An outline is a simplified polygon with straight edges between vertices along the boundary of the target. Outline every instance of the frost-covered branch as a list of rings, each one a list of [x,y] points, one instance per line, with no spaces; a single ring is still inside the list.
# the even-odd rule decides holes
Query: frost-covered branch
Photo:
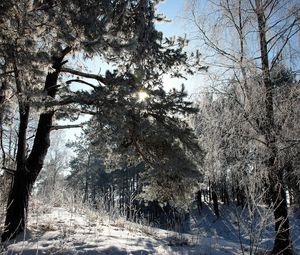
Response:
[[[107,82],[107,79],[99,75],[91,74],[75,70],[70,68],[64,67],[63,66],[60,70],[61,72],[68,73],[82,77],[96,80],[104,84]]]
[[[56,130],[66,129],[75,128],[81,128],[84,126],[81,124],[74,124],[72,125],[59,125],[53,126],[51,127],[51,131]]]

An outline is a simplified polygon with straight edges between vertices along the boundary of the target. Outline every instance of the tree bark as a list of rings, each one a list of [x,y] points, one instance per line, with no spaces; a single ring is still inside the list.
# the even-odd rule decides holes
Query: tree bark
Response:
[[[197,207],[199,215],[201,215],[202,207],[203,209],[202,195],[202,191],[203,190],[199,189],[196,194],[196,199]]]
[[[16,161],[17,161],[17,166],[9,194],[8,198],[6,214],[5,226],[5,230],[2,236],[2,242],[13,237],[20,232],[24,230],[26,220],[25,220],[28,204],[28,200],[24,194],[27,194],[30,188],[28,185],[27,176],[27,170],[25,165],[26,155],[26,135],[28,123],[29,113],[30,107],[22,102],[19,105],[20,118],[18,140],[18,145]]]
[[[12,186],[8,200],[6,212],[5,229],[1,237],[1,241],[3,242],[13,238],[19,233],[24,230],[27,216],[28,202],[30,193],[35,182],[43,166],[44,160],[50,145],[50,134],[54,112],[54,111],[43,113],[40,116],[36,133],[32,149],[30,154],[26,160],[26,131],[28,123],[29,110],[29,106],[27,105],[20,104],[20,122],[18,142],[17,163],[17,167]],[[48,96],[55,97],[58,88],[57,86],[57,82],[60,71],[60,67],[64,64],[63,60],[64,56],[70,52],[71,48],[68,47],[62,52],[61,56],[53,58],[53,68],[56,70],[52,73],[48,73],[46,79],[44,88]]]

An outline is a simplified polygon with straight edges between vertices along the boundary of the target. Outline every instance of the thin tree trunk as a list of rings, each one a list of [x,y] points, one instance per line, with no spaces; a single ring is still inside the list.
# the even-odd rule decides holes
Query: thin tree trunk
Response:
[[[88,172],[90,169],[89,170],[90,164],[90,155],[88,155],[88,160],[87,165],[85,171],[85,181],[84,194],[82,202],[84,205],[88,200],[89,184],[89,176]]]
[[[6,92],[8,85],[7,87],[7,83],[5,79],[3,79],[1,88],[0,89],[0,139],[2,154],[2,166],[6,166],[6,154],[3,145],[3,120],[5,108]]]
[[[219,211],[218,200],[217,193],[214,191],[212,191],[212,196],[214,211],[217,218],[221,217],[220,216]]]
[[[211,187],[212,187],[212,193],[211,191],[212,197],[214,212],[217,218],[221,217],[220,216],[218,202],[218,196],[216,190],[216,184],[213,183]]]
[[[85,182],[84,191],[84,195],[82,200],[82,204],[85,204],[87,202],[88,198],[89,185],[88,184],[88,169],[86,169],[85,172]]]

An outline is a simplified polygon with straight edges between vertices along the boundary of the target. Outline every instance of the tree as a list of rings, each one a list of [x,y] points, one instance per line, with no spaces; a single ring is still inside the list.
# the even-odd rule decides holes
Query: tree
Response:
[[[6,12],[2,13],[0,40],[2,47],[2,57],[5,62],[5,73],[10,72],[7,81],[18,101],[19,118],[18,141],[14,179],[8,200],[4,234],[2,234],[2,241],[12,238],[24,229],[26,219],[29,195],[36,180],[43,166],[44,160],[50,145],[50,133],[54,128],[52,123],[55,116],[74,118],[79,113],[86,113],[94,115],[94,119],[99,123],[109,123],[113,120],[120,123],[123,117],[132,116],[136,125],[143,116],[143,111],[139,110],[139,115],[132,114],[137,106],[136,101],[132,95],[144,88],[157,94],[157,101],[152,104],[152,114],[145,123],[149,127],[152,123],[151,118],[158,119],[170,112],[182,111],[192,109],[183,99],[182,92],[173,92],[168,96],[164,96],[160,76],[169,71],[178,77],[183,69],[190,71],[190,67],[187,63],[187,55],[181,50],[185,43],[183,38],[177,39],[180,47],[176,47],[173,40],[163,40],[161,33],[154,28],[155,12],[155,7],[160,1],[145,0],[131,1],[126,0],[114,1],[91,1],[75,0],[70,2],[60,1],[9,1]],[[107,71],[105,75],[94,75],[75,70],[69,67],[65,67],[67,56],[80,52],[86,57],[98,55],[101,59],[113,64],[117,68],[114,72]],[[27,156],[26,144],[28,120],[31,110],[35,106],[39,106],[41,112],[31,150]],[[73,92],[68,88],[75,82],[91,87],[92,91],[81,91]],[[165,126],[172,130],[172,125],[177,123],[173,117],[159,119],[160,126],[164,125],[163,121],[168,121]],[[72,74],[81,78],[68,80],[64,83],[60,78],[65,73]],[[81,79],[90,77],[96,81],[96,85]],[[122,135],[130,130],[121,126]],[[108,125],[106,129],[110,129],[114,126]],[[177,137],[183,135],[178,132]],[[154,90],[159,85],[160,89]]]
[[[50,149],[46,157],[44,165],[42,170],[36,182],[37,186],[37,194],[42,197],[49,202],[54,198],[56,203],[58,203],[65,185],[65,172],[64,172],[67,168],[68,156],[68,152],[63,144],[66,142],[63,137],[65,133],[61,132],[57,133],[52,131],[51,136],[51,141],[52,141]]]
[[[68,186],[76,193],[84,194],[81,196],[82,203],[87,203],[100,209],[99,206],[102,206],[107,212],[120,213],[124,215],[128,212],[128,217],[132,219],[129,215],[135,209],[133,203],[137,201],[137,195],[139,195],[141,191],[142,182],[139,175],[144,169],[143,164],[130,167],[124,167],[120,169],[106,169],[96,147],[92,145],[82,133],[81,140],[85,140],[85,143],[79,142],[74,142],[71,146],[76,150],[76,156],[74,156],[70,162],[70,173],[67,177]]]
[[[160,201],[178,203],[187,206],[187,199],[186,195],[190,195],[194,187],[193,185],[187,185],[187,183],[195,183],[191,181],[200,175],[198,167],[202,159],[202,151],[199,146],[197,139],[189,126],[183,118],[179,118],[180,114],[185,114],[197,111],[190,103],[183,100],[186,95],[183,89],[179,91],[174,90],[166,93],[161,86],[157,87],[155,83],[148,86],[147,91],[148,96],[145,101],[141,101],[135,96],[128,94],[120,94],[117,103],[119,108],[112,108],[110,104],[102,108],[98,115],[94,116],[90,121],[88,133],[89,139],[99,151],[99,155],[106,160],[109,168],[117,166],[110,164],[118,162],[125,164],[137,164],[142,161],[146,164],[147,171],[144,176],[148,183],[144,196],[151,200],[156,199]],[[105,116],[109,116],[108,120]]]
[[[250,212],[254,215],[252,224],[257,224],[258,220],[264,226],[267,214],[264,214],[264,218],[255,213],[261,211],[261,207],[262,202],[270,207],[265,212],[271,213],[275,209],[270,196],[268,170],[265,166],[266,155],[265,146],[261,140],[262,136],[259,137],[255,131],[244,118],[244,112],[240,109],[234,83],[221,94],[210,93],[199,102],[199,111],[194,120],[194,125],[201,144],[206,152],[202,169],[204,177],[204,183],[206,187],[211,186],[210,183],[217,182],[219,201],[222,197],[223,186],[229,196],[230,201]],[[293,112],[300,106],[293,98],[299,93],[299,83],[290,76],[280,74],[279,88],[276,85],[274,94],[276,109],[276,126],[281,129],[277,134],[278,140],[277,145],[279,149],[278,162],[283,173],[284,179],[285,190],[289,195],[289,205],[298,208],[297,203],[299,188],[294,182],[298,182],[297,171],[293,170],[297,164],[299,152],[299,143],[295,142],[292,145],[290,139],[298,137],[298,131],[297,124],[299,120],[298,115]],[[259,90],[260,84],[249,81],[249,85],[253,88],[258,87],[250,97],[250,103],[256,105],[257,114],[251,113],[258,116],[265,102],[257,95],[262,95]],[[279,81],[273,73],[272,80],[275,84]],[[256,245],[259,245],[259,239],[255,239]],[[258,205],[255,202],[260,201]],[[271,219],[271,215],[267,217]]]
[[[210,52],[214,53],[214,62],[217,55],[221,72],[226,73],[225,78],[217,81],[226,84],[232,84],[232,78],[235,82],[236,106],[240,108],[243,120],[249,124],[243,135],[248,135],[249,130],[254,131],[253,140],[257,141],[254,148],[259,149],[264,157],[262,162],[268,174],[269,190],[274,207],[274,218],[276,234],[272,254],[292,254],[292,248],[288,215],[285,193],[286,189],[284,179],[285,168],[281,166],[282,160],[280,145],[290,143],[280,135],[282,131],[277,124],[279,119],[277,114],[276,87],[272,75],[277,67],[283,64],[288,64],[288,51],[295,53],[291,45],[295,40],[295,35],[299,34],[299,3],[292,1],[265,1],[261,0],[251,1],[222,1],[212,2],[211,5],[216,14],[212,16],[213,22],[213,28],[214,37],[204,28],[205,24],[200,22],[196,13],[192,12],[194,22],[204,43],[208,46]],[[252,98],[254,89],[260,91],[255,95],[263,99],[256,105],[251,102],[258,102]],[[232,44],[228,43],[228,38],[233,40]],[[253,84],[259,85],[252,88]],[[193,1],[194,5],[199,1]],[[297,56],[293,53],[292,57]],[[259,111],[256,110],[259,105]]]
[[[80,137],[80,142],[74,142],[68,145],[75,150],[76,156],[72,157],[71,161],[69,163],[71,169],[70,174],[67,178],[68,185],[76,191],[80,191],[83,192],[82,203],[87,203],[96,204],[96,190],[102,189],[101,185],[99,185],[99,182],[103,182],[109,178],[105,174],[101,176],[101,172],[105,172],[102,162],[94,148],[88,141],[83,134]]]
[[[270,190],[274,207],[275,229],[276,233],[274,245],[272,252],[274,254],[282,253],[287,254],[292,254],[292,247],[290,233],[290,229],[285,189],[282,170],[277,162],[278,154],[277,139],[275,135],[276,129],[275,125],[274,100],[274,85],[271,78],[271,71],[281,55],[285,45],[290,39],[292,35],[298,32],[300,28],[294,28],[294,24],[296,24],[298,17],[288,16],[277,20],[276,23],[280,23],[288,21],[288,26],[284,25],[273,37],[268,39],[266,34],[268,22],[272,24],[270,17],[274,9],[278,11],[281,4],[274,2],[275,3],[264,2],[260,0],[256,0],[254,5],[251,1],[253,10],[256,14],[258,27],[260,46],[260,56],[263,79],[265,107],[264,125],[262,126],[262,130],[265,137],[266,145],[268,152],[268,156],[266,166],[268,167],[270,186]],[[269,61],[269,53],[274,45],[273,41],[276,37],[275,41],[281,37],[285,38],[283,44],[275,54],[272,60],[272,65]],[[271,3],[271,10],[269,6]]]

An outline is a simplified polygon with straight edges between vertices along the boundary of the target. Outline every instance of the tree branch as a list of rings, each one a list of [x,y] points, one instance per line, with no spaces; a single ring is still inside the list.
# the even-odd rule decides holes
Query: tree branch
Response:
[[[226,57],[232,61],[235,62],[237,62],[235,57],[231,54],[225,50],[221,48],[215,43],[212,40],[207,34],[197,21],[197,19],[194,11],[192,12],[194,25],[196,26],[200,33],[204,38],[204,42],[212,49],[219,54]]]
[[[78,79],[71,79],[73,80],[69,80],[65,83],[68,85],[69,85],[73,82],[81,83],[89,86],[93,88],[93,89],[97,89],[99,87],[92,84],[82,80]]]
[[[81,124],[75,124],[73,125],[59,125],[53,126],[51,127],[51,131],[56,130],[66,129],[73,128],[81,128],[84,126]]]
[[[15,175],[16,171],[16,170],[5,167],[2,167],[3,170],[5,170],[5,172],[13,176]]]
[[[99,75],[92,74],[86,73],[80,71],[74,70],[70,68],[64,67],[63,66],[60,70],[60,72],[69,73],[75,75],[77,75],[81,77],[92,79],[94,79],[104,84],[107,82],[107,79]]]

